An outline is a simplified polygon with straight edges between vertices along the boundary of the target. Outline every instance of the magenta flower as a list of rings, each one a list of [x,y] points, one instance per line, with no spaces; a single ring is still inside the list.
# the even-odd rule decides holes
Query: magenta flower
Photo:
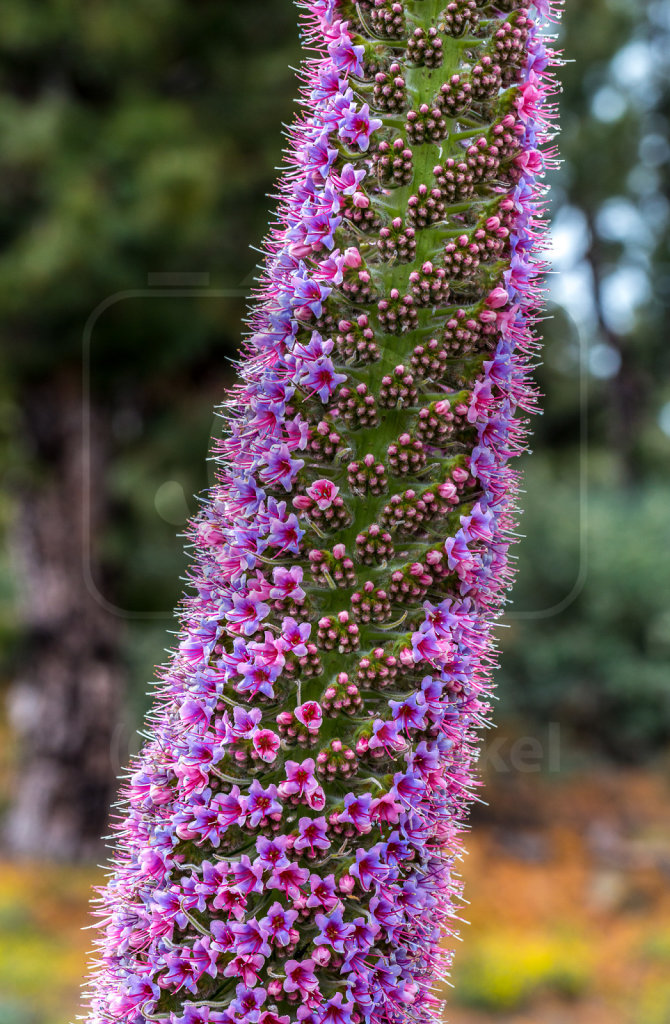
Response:
[[[303,1000],[318,990],[318,982],[315,976],[315,965],[313,960],[308,958],[301,961],[289,960],[285,966],[285,979],[283,983],[283,988],[286,993],[292,993],[297,992]]]
[[[290,929],[298,916],[298,912],[293,910],[287,910],[278,902],[274,902],[270,908],[267,916],[261,923],[269,934],[274,943],[283,946],[287,946],[290,941]]]
[[[382,126],[383,122],[379,119],[370,117],[368,104],[363,104],[357,111],[355,103],[344,111],[344,117],[339,129],[339,137],[344,140],[364,151],[368,150],[372,133]]]
[[[327,850],[330,846],[330,842],[327,837],[327,826],[325,817],[320,817],[315,819],[302,817],[299,822],[298,829],[299,835],[294,843],[293,850],[300,852],[304,850],[308,850],[312,856],[316,856],[318,850]]]
[[[314,940],[314,945],[327,945],[331,947],[337,952],[343,953],[345,941],[353,934],[353,924],[343,922],[342,911],[336,910],[327,915],[317,913],[315,917],[315,923],[320,932]]]
[[[489,716],[495,649],[492,635],[513,575],[507,549],[515,539],[519,477],[512,460],[526,449],[526,421],[537,401],[530,375],[539,344],[533,329],[542,303],[544,171],[556,158],[551,147],[555,58],[540,30],[542,19],[557,14],[558,0],[454,0],[441,6],[413,0],[300,0],[308,57],[301,76],[301,113],[289,131],[286,166],[236,385],[225,402],[226,436],[215,444],[216,481],[190,529],[194,557],[179,635],[151,716],[151,735],[126,777],[115,825],[118,841],[111,875],[101,895],[97,962],[87,991],[88,1024],[412,1024],[437,1024],[441,1010],[433,992],[449,969],[461,888],[455,869],[477,773],[478,728]]]
[[[279,735],[268,729],[256,731],[253,737],[253,745],[259,757],[265,762],[270,763],[275,761],[280,744],[280,739]]]
[[[318,734],[322,721],[322,710],[317,701],[308,701],[295,709],[295,717],[302,725],[306,726],[310,734],[314,735]]]

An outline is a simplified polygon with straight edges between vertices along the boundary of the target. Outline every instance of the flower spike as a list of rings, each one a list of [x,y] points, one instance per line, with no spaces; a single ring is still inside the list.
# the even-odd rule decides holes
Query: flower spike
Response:
[[[559,14],[554,0],[300,0],[306,51],[301,90],[303,112],[290,129],[286,166],[236,385],[224,402],[227,436],[216,444],[217,481],[190,528],[195,553],[177,648],[162,675],[148,740],[128,771],[117,813],[115,862],[99,900],[98,960],[87,987],[88,1024],[427,1024],[440,1020],[439,988],[450,965],[449,938],[456,934],[461,885],[455,867],[477,778],[478,728],[488,720],[495,653],[492,631],[513,577],[507,551],[514,538],[518,474],[511,461],[526,448],[527,418],[538,400],[529,373],[539,345],[532,330],[542,305],[544,170],[552,164],[553,68],[560,62],[540,28]]]

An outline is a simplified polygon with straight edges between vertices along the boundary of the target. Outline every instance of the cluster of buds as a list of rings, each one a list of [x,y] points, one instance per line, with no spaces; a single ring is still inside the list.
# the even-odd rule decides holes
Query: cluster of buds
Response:
[[[343,544],[339,543],[333,547],[332,552],[314,549],[309,552],[309,559],[310,569],[315,582],[334,587],[348,587],[354,585],[356,581],[356,577],[353,560],[347,555]]]
[[[468,163],[463,160],[450,157],[441,165],[435,165],[433,172],[436,183],[440,190],[445,202],[452,204],[469,198],[473,194],[475,183],[475,177]]]
[[[462,114],[469,108],[474,97],[473,86],[461,74],[454,74],[448,81],[442,84],[434,100],[434,105],[450,117],[454,118]]]
[[[371,273],[367,267],[361,266],[349,267],[344,274],[341,288],[345,295],[353,302],[360,304],[367,304],[371,302],[373,298],[373,286]]]
[[[389,589],[390,598],[402,604],[408,601],[420,601],[425,595],[432,582],[431,574],[426,573],[424,565],[420,562],[416,562],[393,571],[391,575],[391,585]]]
[[[394,654],[387,652],[382,647],[376,647],[367,655],[360,659],[357,669],[357,677],[359,685],[371,688],[382,689],[391,685],[396,678],[398,669],[398,661]]]
[[[386,111],[390,113],[399,113],[405,110],[407,102],[406,83],[400,72],[400,65],[394,61],[386,70],[379,71],[375,76],[375,83],[373,95],[375,105],[377,109]]]
[[[413,109],[407,112],[405,125],[408,137],[411,143],[418,145],[427,142],[438,143],[447,137],[448,132],[447,123],[439,106],[422,103],[417,110]]]
[[[357,620],[362,623],[382,623],[387,621],[391,618],[392,612],[389,596],[383,588],[375,586],[372,581],[365,581],[362,590],[354,592],[351,597],[351,605],[352,613]]]
[[[454,36],[459,36],[466,31],[473,32],[477,27],[479,20],[478,3],[474,0],[450,0],[443,14],[443,19],[442,23],[445,31]]]
[[[326,651],[337,650],[341,653],[345,653],[358,650],[360,646],[360,632],[357,623],[351,620],[348,610],[342,610],[334,616],[324,616],[318,621],[317,644],[319,648]]]
[[[334,779],[338,777],[344,779],[350,778],[358,772],[358,759],[353,749],[344,744],[340,739],[336,738],[330,741],[329,747],[321,750],[317,757],[317,774],[328,779]]]
[[[340,672],[333,683],[329,685],[323,693],[322,704],[324,711],[331,717],[336,717],[341,713],[352,715],[356,714],[361,710],[363,703],[358,687],[355,682],[351,681],[346,673]]]
[[[394,557],[394,547],[391,535],[382,529],[374,522],[367,530],[358,534],[356,538],[357,560],[364,565],[383,564]]]
[[[377,307],[380,324],[388,334],[402,334],[414,329],[418,322],[417,313],[412,295],[407,294],[402,295],[397,288],[392,288],[389,293],[389,297],[380,300]]]
[[[521,60],[523,56],[528,37],[529,18],[521,11],[513,20],[508,20],[494,33],[492,47],[497,59],[503,68],[502,75],[502,83],[506,87],[514,83],[519,76]]]
[[[393,259],[401,263],[413,261],[416,251],[416,232],[412,226],[405,227],[401,218],[396,216],[389,225],[381,228],[377,244],[380,255],[385,259],[389,260]]]
[[[380,351],[375,339],[374,331],[366,314],[360,314],[353,320],[340,320],[338,324],[338,332],[335,339],[341,359],[345,363],[355,362],[368,363],[377,361],[380,357]]]
[[[378,422],[377,406],[374,396],[369,393],[366,383],[362,383],[353,388],[344,385],[339,391],[337,397],[337,415],[349,426],[357,429],[376,426]]]
[[[367,453],[362,460],[349,463],[347,470],[349,486],[359,493],[368,493],[372,495],[384,494],[388,487],[388,482],[385,464],[372,453]]]
[[[403,476],[414,475],[426,465],[426,450],[422,441],[408,433],[403,433],[396,441],[388,446],[387,453],[390,466],[396,476]]]
[[[485,136],[481,136],[478,140],[467,147],[465,154],[465,161],[475,181],[486,182],[493,180],[497,176],[500,166],[500,152],[498,146],[488,140]]]
[[[377,35],[383,38],[394,39],[402,39],[406,33],[405,11],[403,3],[393,0],[374,0],[374,4],[370,10],[370,22]]]
[[[392,374],[383,377],[380,385],[378,403],[379,407],[389,409],[405,407],[416,403],[418,394],[413,375],[401,364],[394,368]]]
[[[426,184],[421,183],[416,193],[409,197],[407,204],[407,216],[416,227],[423,228],[430,224],[443,220],[445,215],[445,204],[441,190],[437,187],[429,189]]]
[[[406,144],[403,138],[399,137],[391,143],[385,140],[379,142],[375,156],[376,168],[380,181],[397,187],[411,183],[413,178],[413,151]]]
[[[445,443],[454,432],[454,416],[448,399],[442,399],[420,409],[415,428],[415,435],[421,440],[434,446]]]
[[[480,252],[479,245],[466,233],[460,235],[453,241],[445,245],[443,258],[445,267],[449,274],[450,279],[464,279],[473,277],[480,265]]]
[[[449,294],[449,281],[445,267],[436,266],[430,261],[426,261],[420,268],[411,272],[409,278],[412,295],[417,306],[442,306],[446,304]]]
[[[477,64],[472,67],[470,74],[470,90],[472,97],[475,101],[486,101],[497,95],[502,85],[502,70],[499,64],[495,63],[493,58],[489,55],[484,55]]]
[[[334,458],[341,445],[341,437],[334,428],[333,424],[324,419],[315,424],[310,430],[308,444],[310,454],[318,461],[329,462]]]
[[[414,64],[431,68],[440,68],[443,62],[443,45],[441,36],[437,28],[430,26],[427,31],[418,25],[407,39],[407,59]]]
[[[446,349],[451,354],[458,354],[465,355],[479,351],[486,338],[495,333],[495,323],[496,317],[485,310],[480,312],[478,317],[471,315],[467,310],[459,308],[446,324],[443,336]]]

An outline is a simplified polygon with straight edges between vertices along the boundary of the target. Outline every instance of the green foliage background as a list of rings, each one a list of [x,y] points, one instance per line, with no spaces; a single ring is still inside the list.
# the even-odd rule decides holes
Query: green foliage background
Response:
[[[79,379],[87,320],[96,314],[91,337],[91,399],[103,422],[111,456],[102,484],[110,512],[105,530],[93,539],[103,595],[123,618],[130,703],[139,717],[152,664],[161,659],[164,632],[181,589],[185,562],[176,533],[208,481],[207,446],[216,422],[212,410],[230,376],[256,257],[250,249],[264,234],[274,171],[281,149],[280,123],[292,118],[295,81],[287,66],[298,60],[294,7],[286,0],[267,0],[251,5],[203,0],[39,0],[6,0],[0,44],[0,228],[4,243],[0,264],[0,425],[8,486],[1,509],[2,527],[11,533],[14,489],[27,480],[38,485],[50,458],[31,440],[29,396],[65,373]],[[562,72],[563,168],[553,178],[552,211],[565,243],[562,280],[552,293],[554,319],[545,323],[546,362],[538,374],[547,399],[528,473],[514,613],[506,625],[500,689],[503,714],[530,724],[555,720],[591,752],[627,759],[649,758],[668,745],[670,719],[667,673],[670,651],[670,593],[664,583],[668,544],[670,393],[663,313],[669,287],[667,234],[668,84],[662,57],[670,28],[669,6],[664,0],[568,0],[561,40],[570,62]],[[20,624],[12,608],[18,582],[6,565],[0,579],[0,614],[7,680],[20,642]],[[208,274],[185,295],[148,274]]]

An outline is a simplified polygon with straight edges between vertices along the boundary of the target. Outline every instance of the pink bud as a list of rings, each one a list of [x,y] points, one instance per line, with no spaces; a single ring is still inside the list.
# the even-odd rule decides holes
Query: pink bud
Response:
[[[509,298],[507,291],[499,285],[490,292],[486,300],[486,304],[493,309],[499,308],[505,305]]]
[[[362,259],[357,247],[349,247],[344,254],[344,266],[351,268],[356,268],[362,265]]]

